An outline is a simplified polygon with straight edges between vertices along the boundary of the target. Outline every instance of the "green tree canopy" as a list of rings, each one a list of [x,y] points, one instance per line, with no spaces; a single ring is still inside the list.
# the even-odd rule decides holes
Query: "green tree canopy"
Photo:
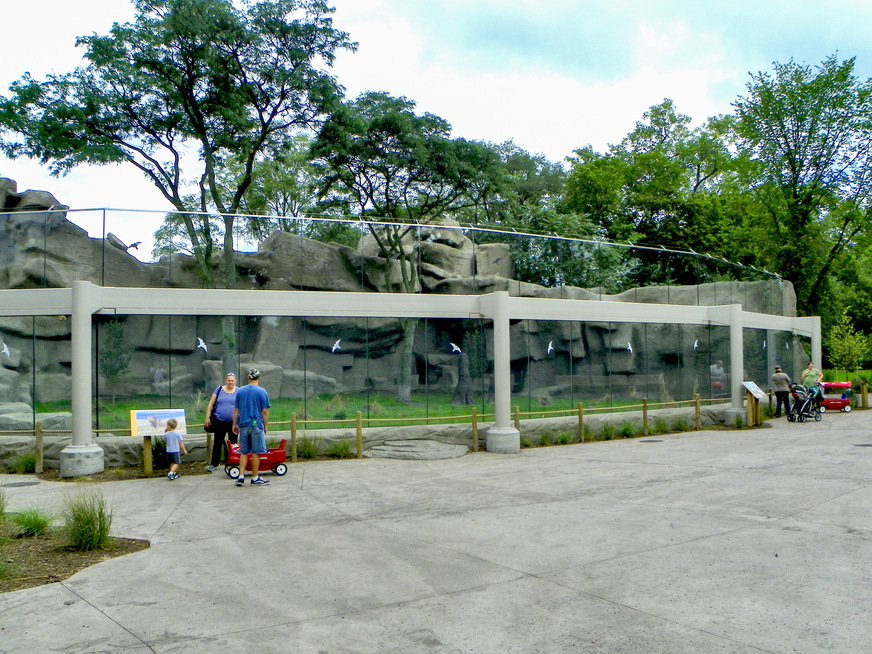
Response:
[[[779,247],[772,264],[776,271],[794,284],[800,306],[807,312],[816,312],[825,292],[834,261],[868,225],[870,214],[869,200],[872,189],[872,82],[859,80],[854,74],[854,57],[840,62],[834,54],[815,67],[792,61],[773,64],[773,71],[752,74],[746,94],[735,102],[740,144],[754,165],[749,171],[748,183],[767,210],[770,228],[769,236]]]
[[[227,272],[232,275],[233,214],[239,210],[251,185],[256,164],[282,151],[298,130],[316,127],[321,117],[335,106],[339,95],[337,82],[323,70],[333,62],[336,51],[353,47],[345,33],[332,28],[331,8],[322,0],[266,0],[245,3],[242,10],[229,0],[135,0],[136,17],[133,23],[114,24],[109,34],[80,37],[77,44],[84,47],[87,65],[64,75],[51,75],[42,83],[26,75],[12,86],[10,99],[0,98],[0,125],[3,149],[9,157],[28,156],[48,164],[55,175],[83,164],[127,163],[138,168],[176,209],[206,282],[211,283],[212,229],[183,212],[217,210],[224,218],[223,233]],[[232,188],[217,182],[231,160],[241,167]]]

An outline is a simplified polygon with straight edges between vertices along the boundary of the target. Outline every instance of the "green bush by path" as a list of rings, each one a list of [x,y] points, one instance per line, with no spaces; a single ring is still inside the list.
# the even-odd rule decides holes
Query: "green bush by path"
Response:
[[[110,529],[114,516],[114,510],[108,507],[100,491],[96,490],[91,491],[71,496],[66,498],[64,515],[68,541],[71,548],[82,551],[103,548],[108,541]]]

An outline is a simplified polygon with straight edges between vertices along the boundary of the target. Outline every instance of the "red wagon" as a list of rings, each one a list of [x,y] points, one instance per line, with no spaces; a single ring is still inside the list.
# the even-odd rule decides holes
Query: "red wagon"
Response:
[[[287,467],[286,463],[287,457],[285,448],[286,444],[286,439],[282,439],[277,448],[269,448],[267,452],[260,455],[260,472],[269,469],[275,474],[282,477],[287,471]],[[239,444],[232,444],[229,451],[226,464],[224,469],[227,475],[235,479],[240,475],[239,465],[240,459]],[[247,461],[246,470],[251,471],[251,457],[249,456]]]
[[[821,405],[821,411],[832,410],[839,410],[843,412],[850,412],[852,409],[851,402],[852,388],[852,382],[822,382],[823,398]]]

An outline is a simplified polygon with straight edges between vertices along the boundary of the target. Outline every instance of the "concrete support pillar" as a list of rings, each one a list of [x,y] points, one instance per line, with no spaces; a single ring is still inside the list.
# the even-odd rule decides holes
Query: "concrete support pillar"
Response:
[[[818,369],[823,369],[822,352],[821,319],[818,315],[811,318],[813,322],[812,327],[811,345],[812,361]]]
[[[102,448],[93,442],[91,407],[91,391],[92,387],[91,364],[92,344],[91,340],[92,316],[95,310],[99,308],[99,293],[97,288],[88,282],[78,281],[72,283],[71,350],[72,408],[72,442],[60,452],[60,473],[62,477],[71,477],[94,474],[104,470],[104,454]]]
[[[506,291],[500,291],[483,296],[482,302],[486,310],[482,312],[492,317],[494,336],[494,376],[495,422],[493,427],[488,430],[486,437],[486,447],[488,452],[507,453],[520,453],[520,433],[513,425],[511,413],[511,357],[508,301],[510,297]]]
[[[742,409],[745,390],[742,385],[744,378],[744,357],[742,311],[742,305],[733,303],[730,307],[730,373],[731,395],[731,406],[735,409]]]

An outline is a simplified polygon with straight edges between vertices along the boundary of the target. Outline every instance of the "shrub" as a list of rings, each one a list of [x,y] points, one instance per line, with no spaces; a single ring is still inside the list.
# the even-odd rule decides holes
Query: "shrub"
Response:
[[[303,459],[315,459],[318,455],[318,450],[316,442],[313,438],[306,436],[302,436],[297,443],[298,456]]]
[[[8,499],[4,490],[0,487],[0,522],[5,521],[8,505]]]
[[[615,435],[615,429],[614,425],[609,422],[603,423],[601,434],[601,440],[612,440]]]
[[[330,443],[327,449],[327,455],[336,458],[348,458],[352,456],[352,444],[350,439],[340,439]]]
[[[546,447],[552,445],[552,438],[550,432],[545,431],[541,434],[539,443],[541,447]]]
[[[88,492],[66,498],[64,514],[68,543],[71,548],[81,551],[87,551],[102,548],[108,543],[110,529],[114,516],[114,510],[108,507],[100,491],[92,490]]]
[[[680,417],[675,419],[672,427],[674,431],[683,432],[689,430],[689,424],[686,418]]]
[[[622,423],[619,429],[619,433],[622,438],[632,438],[637,436],[638,434],[637,428],[633,422],[627,421]]]
[[[736,429],[742,429],[744,426],[744,422],[743,418],[741,414],[736,414],[735,419],[734,425]]]
[[[593,432],[588,426],[584,426],[583,429],[583,439],[589,441],[594,440],[595,437]]]
[[[656,417],[653,422],[651,429],[652,432],[656,434],[665,434],[669,432],[669,426],[665,419],[661,417]]]
[[[560,431],[555,438],[555,443],[561,445],[566,445],[571,444],[575,442],[575,436],[572,432],[568,431]]]
[[[36,462],[36,456],[35,452],[26,452],[16,456],[12,459],[11,466],[12,471],[17,474],[31,474],[35,472]]]
[[[520,439],[520,444],[521,448],[528,448],[533,447],[533,443],[529,438],[522,436]]]
[[[268,436],[265,438],[265,442],[267,449],[274,449],[278,448],[281,442],[281,438],[277,436]]]
[[[12,520],[21,528],[23,536],[28,537],[36,537],[43,533],[51,524],[53,517],[48,513],[36,507],[32,507],[21,511],[12,515]]]

